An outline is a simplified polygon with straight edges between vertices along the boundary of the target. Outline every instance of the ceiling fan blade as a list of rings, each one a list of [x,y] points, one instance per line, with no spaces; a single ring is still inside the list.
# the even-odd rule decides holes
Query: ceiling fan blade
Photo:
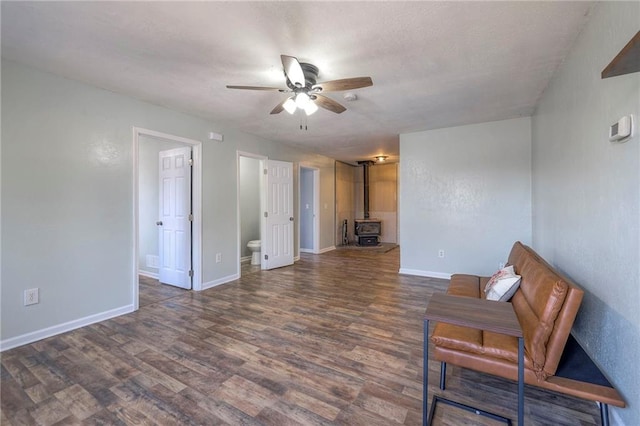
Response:
[[[287,98],[274,107],[270,114],[278,114],[284,110],[284,104],[287,100],[289,98]]]
[[[345,112],[346,108],[337,102],[330,98],[320,95],[316,94],[315,97],[316,97],[315,102],[317,105],[338,114]]]
[[[276,91],[278,91],[283,90],[283,89],[271,87],[253,86],[245,86],[227,85],[226,87],[230,89],[234,89],[253,90]]]
[[[366,87],[372,86],[373,83],[371,77],[357,77],[353,78],[350,78],[330,81],[319,83],[313,86],[313,88],[320,88],[324,91],[338,91],[351,90]]]
[[[305,87],[306,83],[304,73],[297,58],[290,56],[285,55],[281,55],[281,59],[283,67],[285,74],[289,80],[292,84],[298,87]]]

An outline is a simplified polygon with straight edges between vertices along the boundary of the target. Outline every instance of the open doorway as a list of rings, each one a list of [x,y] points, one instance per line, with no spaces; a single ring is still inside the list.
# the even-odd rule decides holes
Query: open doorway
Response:
[[[300,199],[299,208],[299,251],[309,253],[319,254],[319,169],[305,166],[300,166],[299,179],[299,201]]]
[[[238,274],[242,275],[243,271],[267,270],[290,265],[294,263],[293,248],[294,233],[293,176],[293,163],[274,160],[270,160],[266,157],[238,151],[237,155],[238,175],[237,183],[238,187],[237,207],[238,215]],[[253,264],[251,268],[242,267],[249,261]],[[254,224],[257,212],[259,227]],[[254,173],[258,165],[257,175]],[[259,234],[259,240],[254,239]],[[256,213],[257,204],[259,208]]]
[[[201,290],[201,142],[181,137],[140,128],[134,128],[133,142],[134,162],[134,262],[132,299],[136,310],[140,305],[140,292],[139,275],[151,279],[159,279],[165,273],[165,281],[175,285],[175,277],[166,277],[166,273],[177,274],[180,287]],[[171,208],[172,216],[162,216],[162,205],[168,205],[166,200],[181,200]],[[177,170],[177,174],[172,171],[166,176],[162,175],[163,164]],[[178,216],[178,222],[173,222],[174,216]],[[163,187],[163,181],[169,182]]]
[[[245,273],[254,272],[261,269],[261,257],[263,236],[262,221],[265,200],[264,189],[264,163],[267,157],[239,151],[237,154],[238,176],[238,238],[239,256],[238,273],[241,277]]]

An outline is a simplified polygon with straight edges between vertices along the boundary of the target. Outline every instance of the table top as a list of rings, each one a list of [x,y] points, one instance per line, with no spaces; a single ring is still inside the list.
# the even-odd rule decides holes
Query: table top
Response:
[[[519,322],[511,303],[494,301],[471,297],[455,296],[442,293],[434,293],[429,301],[425,314],[425,320],[442,322],[518,337],[523,336]]]

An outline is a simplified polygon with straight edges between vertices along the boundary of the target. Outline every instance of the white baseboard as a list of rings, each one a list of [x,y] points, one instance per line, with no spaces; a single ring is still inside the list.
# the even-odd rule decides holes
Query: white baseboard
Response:
[[[300,260],[300,256],[298,255],[299,256],[295,256],[293,260],[295,261],[293,262],[296,262]]]
[[[320,254],[335,250],[336,250],[335,244],[334,246],[330,246],[319,250],[318,254]]]
[[[150,278],[155,279],[159,279],[159,274],[151,272],[140,270],[138,270],[138,275],[141,275]]]
[[[202,283],[201,290],[204,290],[218,286],[229,282],[234,281],[240,278],[240,275],[237,273],[222,278],[204,283]]]
[[[414,269],[400,268],[399,272],[400,274],[426,277],[442,279],[451,279],[451,274],[440,272],[429,271],[419,270]]]
[[[251,261],[252,260],[252,256],[243,256],[245,257],[241,257],[240,261],[242,262],[240,263],[246,263]]]
[[[127,305],[122,307],[81,318],[18,336],[0,341],[0,351],[3,351],[34,342],[83,327],[89,325],[135,311],[133,305]]]
[[[331,246],[318,250],[320,251],[316,252],[312,249],[301,248],[298,250],[302,253],[319,254],[320,254],[335,250],[336,250],[336,247],[335,246]]]

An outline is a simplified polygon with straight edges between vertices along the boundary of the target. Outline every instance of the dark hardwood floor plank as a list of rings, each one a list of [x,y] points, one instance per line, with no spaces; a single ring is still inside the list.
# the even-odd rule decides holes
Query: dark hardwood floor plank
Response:
[[[399,275],[399,248],[385,254],[343,249],[319,255],[302,254],[296,265],[265,272],[243,263],[241,279],[200,292],[184,291],[141,276],[140,283],[140,310],[2,353],[1,362],[0,424],[5,425],[57,424],[110,425],[417,425],[421,424],[422,395],[423,315],[430,295],[447,290],[448,280]],[[451,366],[448,370],[447,391],[438,391],[439,362],[430,359],[430,391],[513,418],[516,411],[517,390],[514,382]],[[526,424],[537,425],[599,425],[599,412],[595,404],[526,386]],[[489,425],[495,422],[443,404],[437,407],[435,425]]]

